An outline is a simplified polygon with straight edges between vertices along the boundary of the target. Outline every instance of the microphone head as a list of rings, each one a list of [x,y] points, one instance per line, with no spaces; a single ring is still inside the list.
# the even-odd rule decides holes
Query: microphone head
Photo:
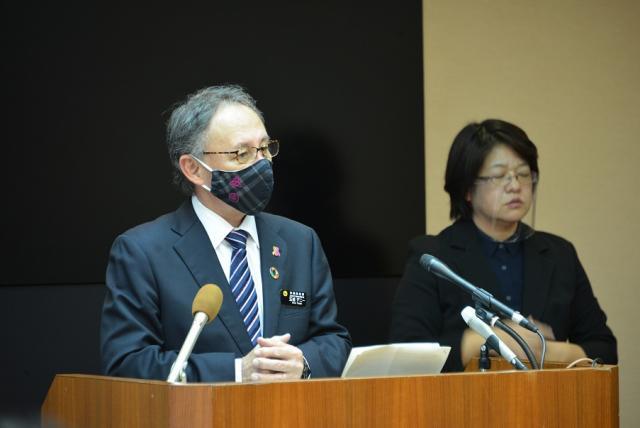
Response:
[[[437,261],[437,258],[429,254],[426,254],[426,253],[421,256],[419,261],[423,268],[427,270],[427,271],[431,271],[431,265],[433,261]]]
[[[469,320],[476,316],[474,308],[470,307],[471,306],[467,306],[461,311],[461,315],[465,322],[465,323],[469,324]]]
[[[217,285],[211,284],[207,284],[202,286],[194,298],[192,306],[192,316],[199,312],[204,312],[208,318],[207,323],[209,323],[217,316],[223,301],[223,295],[221,290]]]

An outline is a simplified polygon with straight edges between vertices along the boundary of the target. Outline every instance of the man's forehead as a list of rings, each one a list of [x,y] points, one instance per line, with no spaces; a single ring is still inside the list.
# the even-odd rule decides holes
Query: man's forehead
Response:
[[[211,120],[214,121],[224,122],[242,120],[257,120],[262,122],[259,115],[251,108],[245,105],[238,103],[223,103],[218,107]]]
[[[257,113],[250,108],[240,104],[228,104],[220,107],[211,120],[207,132],[209,141],[222,140],[229,141],[235,143],[250,142],[254,140],[261,140],[267,137],[266,129],[260,117]]]

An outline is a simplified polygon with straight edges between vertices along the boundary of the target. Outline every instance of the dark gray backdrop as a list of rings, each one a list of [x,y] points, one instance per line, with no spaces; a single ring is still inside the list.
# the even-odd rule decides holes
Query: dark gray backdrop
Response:
[[[275,162],[276,190],[268,211],[288,216],[314,227],[324,244],[335,278],[342,321],[352,330],[356,344],[384,341],[391,291],[403,267],[408,238],[425,231],[421,2],[340,2],[336,1],[205,2],[195,5],[161,1],[150,7],[135,6],[2,3],[2,25],[4,85],[2,171],[4,195],[0,300],[2,304],[1,366],[14,368],[0,374],[2,414],[25,402],[38,405],[56,371],[97,371],[97,321],[109,246],[119,232],[176,208],[183,198],[170,183],[170,168],[164,144],[164,126],[170,106],[198,88],[217,83],[237,83],[246,87],[264,111],[269,134],[282,141],[282,152]],[[362,327],[363,305],[378,305],[380,330]],[[31,314],[29,307],[37,308],[46,319],[25,322]]]

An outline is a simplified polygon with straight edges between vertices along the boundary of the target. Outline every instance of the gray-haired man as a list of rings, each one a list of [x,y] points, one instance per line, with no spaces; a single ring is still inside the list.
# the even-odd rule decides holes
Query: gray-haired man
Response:
[[[169,121],[167,140],[175,181],[190,198],[176,211],[127,231],[116,239],[112,247],[106,278],[107,291],[103,311],[101,331],[102,364],[105,374],[165,380],[192,322],[191,303],[200,286],[209,283],[220,285],[224,296],[223,305],[216,320],[204,329],[191,355],[186,372],[189,381],[263,381],[294,378],[339,376],[351,347],[348,331],[336,322],[336,307],[330,270],[318,238],[312,229],[291,220],[262,212],[269,200],[273,186],[272,160],[279,152],[279,143],[267,134],[262,115],[249,95],[238,86],[217,86],[199,91],[174,110]]]

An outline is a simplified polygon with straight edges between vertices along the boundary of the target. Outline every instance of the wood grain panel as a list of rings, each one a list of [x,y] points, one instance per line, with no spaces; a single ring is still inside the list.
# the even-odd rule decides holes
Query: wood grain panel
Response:
[[[484,427],[508,426],[529,427],[552,426],[575,427],[618,427],[618,370],[615,365],[597,368],[554,369],[522,372],[511,371],[468,372],[442,375],[351,379],[322,379],[261,384],[206,384],[172,385],[163,382],[76,375],[57,375],[42,408],[43,426],[85,427],[340,427],[344,426],[359,427],[469,426]]]

